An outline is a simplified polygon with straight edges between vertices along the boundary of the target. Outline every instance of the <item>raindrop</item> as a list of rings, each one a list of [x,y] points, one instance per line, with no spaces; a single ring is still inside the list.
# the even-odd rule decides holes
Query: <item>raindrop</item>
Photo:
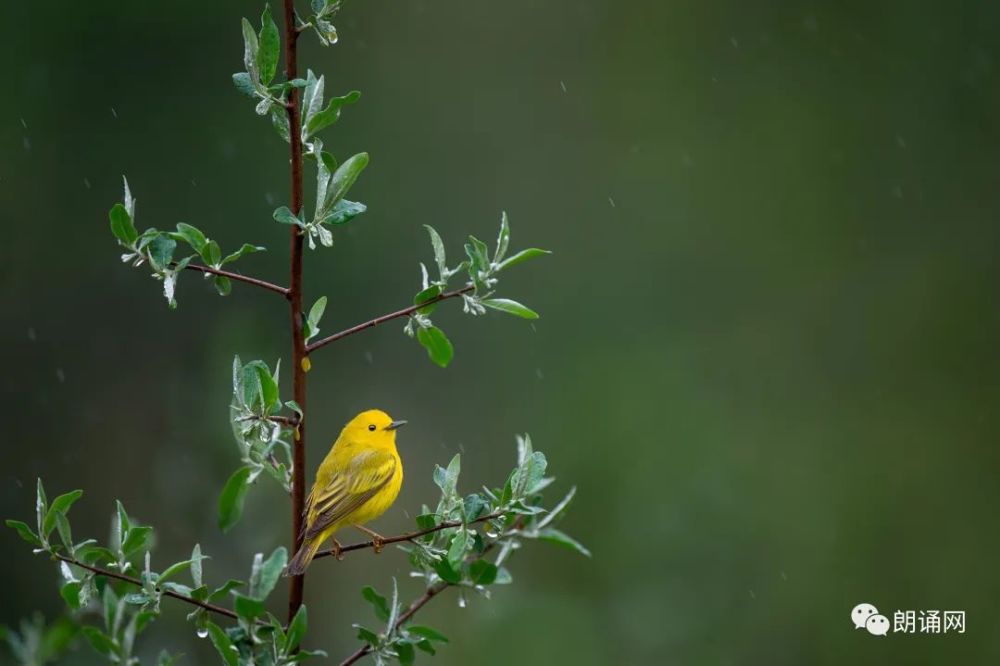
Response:
[[[787,581],[788,579],[787,574],[783,571],[780,572],[780,573],[782,580],[783,580]]]
[[[560,80],[560,86],[563,92],[565,93],[567,92],[567,88],[564,82],[565,81]]]
[[[265,195],[265,200],[268,205],[273,205],[275,200],[273,194],[270,192],[266,192]]]
[[[23,117],[19,119],[24,129],[28,129],[28,127],[25,120],[24,121]]]
[[[608,199],[609,203],[613,208],[617,206],[616,205],[614,199],[610,196],[608,196]]]
[[[749,591],[750,598],[755,600],[756,598],[756,596],[753,590],[751,588]]]
[[[57,368],[56,371],[56,376],[60,384],[61,383],[65,383],[65,374],[62,368]]]
[[[466,453],[465,448],[463,443],[459,443],[458,447],[461,453],[464,454]]]
[[[205,628],[199,628],[196,633],[199,638],[206,638],[208,635],[208,630]]]
[[[114,107],[110,107],[111,114],[112,114],[115,119],[119,118],[116,110]]]
[[[37,338],[36,330],[32,327],[27,328],[27,336],[30,341],[35,342]]]
[[[91,189],[91,183],[87,177],[83,177],[83,182],[84,184],[87,189]]]
[[[731,37],[730,40],[731,45],[735,48],[739,48],[739,44],[738,40],[734,37]]]
[[[536,375],[539,380],[543,380],[544,378],[543,372],[540,368],[536,368]]]
[[[23,146],[25,150],[31,150],[31,143],[29,138],[25,136],[24,138],[23,136]]]
[[[895,138],[897,145],[901,148],[906,148],[907,144],[905,140],[902,136],[897,134]]]
[[[366,351],[364,354],[365,359],[368,364],[373,364],[373,355],[371,351]]]
[[[190,181],[192,185],[192,186],[196,187],[197,185],[197,183],[195,179],[193,177]]]
[[[464,592],[459,594],[458,599],[458,604],[459,608],[465,608],[467,604]]]

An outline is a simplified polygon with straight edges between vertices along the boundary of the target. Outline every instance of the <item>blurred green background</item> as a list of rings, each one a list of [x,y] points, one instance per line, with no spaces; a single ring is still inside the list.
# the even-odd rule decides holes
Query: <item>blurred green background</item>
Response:
[[[580,486],[565,528],[593,549],[592,561],[542,543],[512,560],[515,584],[461,611],[450,594],[421,614],[453,638],[435,659],[442,664],[618,664],[995,663],[998,659],[998,408],[998,86],[995,67],[1000,11],[997,3],[823,2],[488,2],[349,1],[338,22],[342,43],[326,51],[307,38],[299,62],[327,75],[327,92],[364,91],[326,140],[339,158],[366,149],[373,159],[353,193],[370,211],[337,235],[334,249],[307,254],[307,300],[330,296],[323,328],[328,333],[407,304],[419,283],[418,261],[432,258],[423,223],[436,225],[454,256],[465,233],[493,239],[501,210],[510,212],[514,247],[550,247],[556,254],[513,270],[500,287],[543,313],[535,326],[500,314],[472,320],[453,303],[434,317],[457,346],[452,368],[437,369],[396,322],[318,352],[310,378],[310,469],[353,413],[377,405],[412,423],[400,438],[408,478],[396,507],[375,525],[386,534],[406,529],[421,503],[436,498],[430,471],[463,450],[463,489],[502,481],[514,461],[514,432],[529,431],[559,479],[552,494]],[[173,561],[201,542],[209,581],[246,574],[253,554],[287,541],[288,501],[268,482],[252,492],[243,521],[225,538],[214,527],[216,494],[238,461],[227,421],[231,356],[288,361],[285,306],[279,299],[238,285],[225,301],[192,273],[180,279],[178,311],[168,311],[156,283],[121,265],[105,217],[127,173],[138,202],[139,227],[196,223],[228,248],[247,239],[271,250],[241,261],[241,271],[285,283],[288,240],[270,212],[287,201],[287,148],[229,82],[241,65],[240,16],[259,16],[259,2],[136,2],[3,2],[5,102],[0,109],[0,195],[6,242],[0,277],[2,294],[4,463],[0,517],[30,518],[36,475],[55,493],[82,486],[88,494],[73,510],[75,533],[104,537],[115,497],[158,531],[157,562]],[[358,591],[407,572],[403,555],[391,550],[316,565],[309,574],[310,644],[341,658],[357,646],[351,622],[373,620]],[[54,568],[4,529],[0,621],[12,625],[38,607],[51,619],[61,610]],[[960,609],[968,613],[965,635],[874,637],[853,629],[848,613],[862,600],[883,610]],[[211,646],[195,637],[175,603],[143,637],[141,655],[169,646],[188,655],[186,663],[215,663]],[[83,645],[65,663],[94,663]],[[403,579],[405,596],[418,594],[419,582]]]

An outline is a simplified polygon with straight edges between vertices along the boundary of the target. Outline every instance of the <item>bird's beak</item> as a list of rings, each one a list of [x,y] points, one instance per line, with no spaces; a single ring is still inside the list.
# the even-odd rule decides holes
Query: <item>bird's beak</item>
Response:
[[[390,431],[395,430],[402,426],[407,424],[409,422],[405,420],[397,420],[392,422],[384,428]]]

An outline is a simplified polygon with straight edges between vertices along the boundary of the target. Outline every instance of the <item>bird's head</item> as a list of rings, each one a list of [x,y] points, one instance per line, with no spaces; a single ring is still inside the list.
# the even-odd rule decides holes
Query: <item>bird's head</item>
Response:
[[[356,416],[345,426],[344,431],[349,437],[350,441],[367,444],[376,447],[395,447],[396,430],[408,422],[404,420],[394,420],[383,411],[374,409],[361,412]]]

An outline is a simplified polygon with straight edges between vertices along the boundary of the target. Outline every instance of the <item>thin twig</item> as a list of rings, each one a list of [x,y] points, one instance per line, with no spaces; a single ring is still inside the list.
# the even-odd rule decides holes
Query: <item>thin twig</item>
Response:
[[[463,521],[446,521],[434,527],[390,537],[385,538],[380,542],[384,545],[410,541],[441,530],[463,526]],[[369,540],[340,547],[339,554],[375,547],[374,541]],[[483,516],[465,524],[471,525],[495,519],[504,515],[501,511]],[[338,554],[335,548],[319,551],[313,558],[315,559]]]
[[[435,596],[451,585],[442,581],[428,588],[419,598],[415,600],[399,618],[395,626],[398,629]],[[372,650],[370,644],[365,644],[340,663],[340,666],[349,666],[362,658]]]
[[[457,297],[474,289],[473,284],[464,288],[444,293],[435,298],[420,304],[411,306],[370,320],[316,341],[306,346],[306,352],[310,353],[331,343],[358,332],[398,318],[410,315],[422,308],[447,299]]]
[[[454,585],[442,580],[427,588],[423,594],[415,600],[399,618],[393,627],[398,631],[419,610],[442,591]],[[370,644],[365,644],[341,662],[340,666],[348,666],[356,662],[370,652],[371,648]],[[481,553],[467,559],[466,561],[480,560],[497,546],[499,538],[487,544]],[[523,524],[523,515],[515,521],[512,528],[515,532],[507,532],[508,537],[516,532]],[[474,522],[489,519],[488,515]],[[501,564],[498,557],[497,565]],[[434,529],[441,529],[441,525]]]
[[[116,572],[89,565],[78,560],[58,553],[53,553],[54,557],[62,561],[85,569],[99,575],[129,583],[138,587],[142,588],[144,584],[141,580]],[[171,597],[202,608],[208,611],[229,617],[233,619],[238,619],[238,615],[234,612],[220,606],[206,602],[200,601],[194,598],[168,589],[160,588],[163,595]]]
[[[278,293],[287,298],[289,294],[288,289],[266,281],[232,272],[201,265],[193,264],[188,264],[185,268],[189,270],[226,277],[232,280],[254,285]]]

